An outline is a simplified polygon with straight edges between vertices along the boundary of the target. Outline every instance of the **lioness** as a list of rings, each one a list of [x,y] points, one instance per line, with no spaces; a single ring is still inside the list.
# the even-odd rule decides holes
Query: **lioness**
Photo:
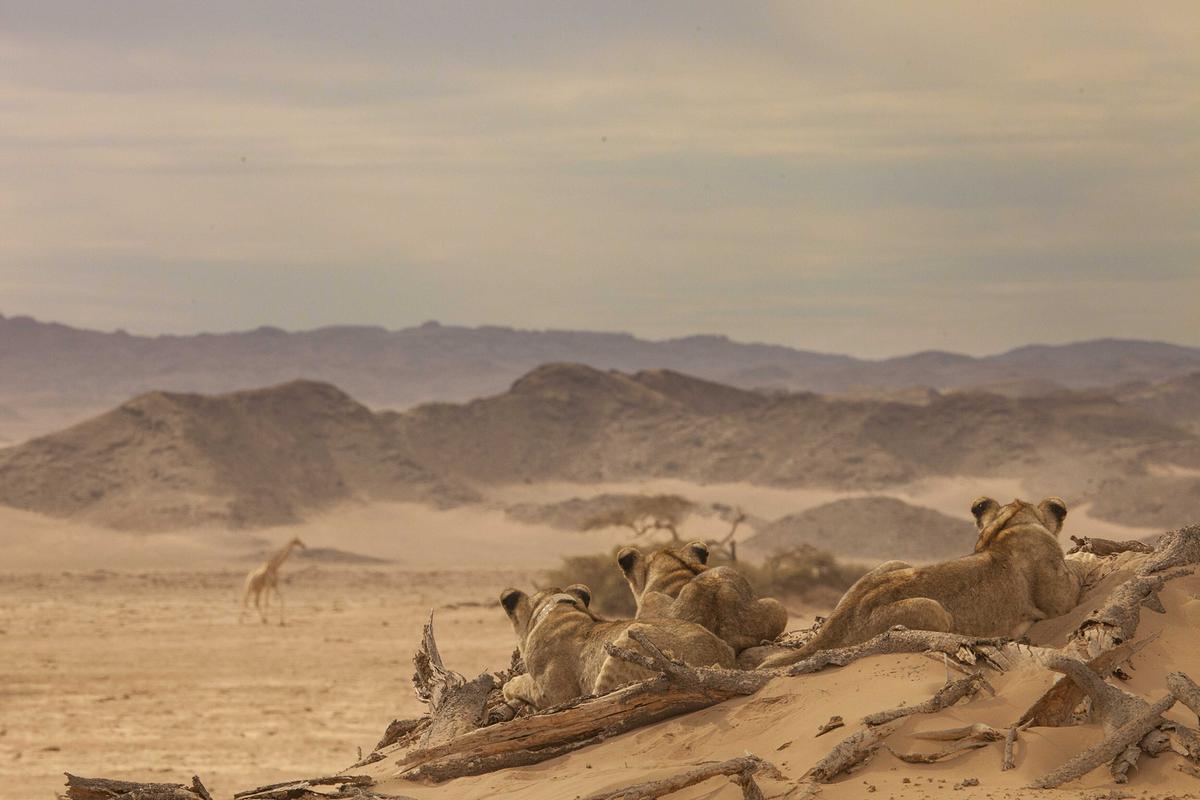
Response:
[[[500,602],[512,624],[527,672],[510,680],[502,689],[507,702],[521,701],[542,709],[586,695],[600,695],[626,684],[652,677],[654,672],[608,655],[603,646],[608,643],[635,650],[642,649],[629,635],[629,630],[640,629],[661,649],[691,665],[732,667],[735,663],[733,651],[707,629],[689,622],[668,619],[611,621],[602,619],[589,610],[591,592],[585,585],[577,584],[564,589],[550,588],[536,592],[532,597],[517,589],[507,589],[500,595]]]
[[[760,664],[765,668],[793,663],[815,652],[860,643],[898,624],[910,629],[940,631],[981,636],[1021,637],[1035,621],[1065,614],[1079,601],[1080,579],[1066,564],[1056,537],[1068,512],[1062,499],[1050,496],[1036,506],[1017,499],[1002,507],[992,498],[980,498],[971,506],[980,532],[974,554],[950,561],[915,568],[901,561],[886,562],[862,577],[847,591],[816,636],[799,649],[771,656]]]
[[[706,627],[738,652],[774,640],[786,627],[788,614],[782,604],[771,598],[758,599],[745,576],[729,566],[707,568],[709,549],[703,542],[696,541],[677,548],[665,548],[645,556],[636,547],[625,547],[619,551],[617,561],[635,597],[638,619],[662,617],[689,621]]]

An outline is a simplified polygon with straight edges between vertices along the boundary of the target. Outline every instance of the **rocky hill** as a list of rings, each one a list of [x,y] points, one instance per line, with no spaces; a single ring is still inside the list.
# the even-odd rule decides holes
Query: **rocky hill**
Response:
[[[1014,398],[976,392],[928,393],[920,404],[883,399],[830,398],[808,393],[762,394],[660,369],[628,374],[573,364],[550,364],[531,371],[501,394],[463,404],[428,404],[406,412],[374,412],[328,384],[298,381],[266,389],[211,396],[152,391],[73,428],[0,451],[0,503],[54,515],[82,517],[121,527],[160,528],[199,523],[262,525],[293,521],[312,510],[356,498],[410,499],[444,505],[471,501],[492,486],[549,480],[588,483],[668,477],[702,483],[743,482],[771,486],[880,490],[927,477],[958,475],[1013,477],[1052,488],[1072,502],[1094,499],[1110,519],[1125,516],[1113,503],[1125,486],[1138,485],[1138,503],[1155,505],[1154,522],[1169,527],[1195,515],[1194,492],[1200,485],[1200,437],[1187,426],[1100,391],[1061,392],[1046,397]]]
[[[744,547],[752,552],[767,554],[784,551],[806,544],[821,548],[843,558],[877,559],[879,552],[885,552],[895,559],[918,561],[944,560],[971,553],[977,534],[975,528],[966,517],[957,519],[931,509],[911,505],[891,497],[868,496],[842,499],[778,519],[766,525],[744,543]]]
[[[375,496],[443,503],[473,499],[470,491],[441,480],[402,454],[377,416],[331,385],[298,381],[267,389],[216,396],[154,392],[137,397],[107,413],[66,430],[0,452],[0,503],[59,516],[76,517],[126,529],[156,529],[209,524],[235,527],[286,523],[298,520],[304,512],[367,493]]]
[[[1200,349],[1153,342],[1102,340],[1062,346],[1033,346],[982,358],[935,351],[877,361],[769,345],[735,342],[721,336],[697,336],[650,342],[627,334],[483,327],[471,328],[429,324],[400,330],[366,327],[333,327],[293,333],[270,327],[235,333],[153,337],[79,329],[32,319],[0,316],[0,404],[30,418],[25,425],[0,426],[0,435],[14,440],[59,427],[64,419],[81,419],[148,391],[220,393],[303,379],[333,383],[371,407],[399,409],[430,401],[460,401],[501,392],[520,376],[547,362],[569,362],[628,372],[664,368],[737,387],[830,393],[927,387],[943,390],[987,385],[1022,394],[1166,379],[1200,370]],[[656,385],[666,395],[671,387]],[[723,403],[710,397],[704,403]]]

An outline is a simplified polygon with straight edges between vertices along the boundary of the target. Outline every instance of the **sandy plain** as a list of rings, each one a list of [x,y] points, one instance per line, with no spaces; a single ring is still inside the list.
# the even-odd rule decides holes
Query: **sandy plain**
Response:
[[[739,503],[765,517],[798,511],[843,495],[730,486],[702,487],[657,481],[643,486],[515,486],[491,506],[442,511],[406,504],[354,504],[297,526],[248,532],[204,530],[165,534],[125,534],[10,510],[0,511],[0,799],[53,798],[65,772],[140,780],[184,780],[200,773],[218,798],[253,786],[341,769],[373,746],[390,720],[421,713],[410,687],[411,655],[431,609],[446,663],[467,675],[506,666],[515,642],[495,598],[506,585],[532,586],[565,555],[601,552],[627,537],[617,530],[580,534],[515,523],[504,516],[499,503],[536,499],[543,502],[608,490],[679,491],[695,499]],[[386,559],[386,563],[344,566],[293,560],[284,567],[287,626],[239,623],[239,601],[244,573],[271,547],[296,534],[315,547],[333,547]],[[726,724],[711,711],[623,737],[630,756],[652,773],[655,759],[682,759]],[[1003,498],[1022,491],[1018,483],[963,481],[912,487],[896,496],[955,514],[982,490]],[[524,796],[525,778],[550,777],[545,765],[434,796]],[[1090,521],[1084,509],[1076,509],[1066,532],[1107,536],[1144,532]],[[693,742],[683,751],[648,746],[663,734]],[[778,710],[783,702],[769,693],[737,705]],[[705,536],[710,521],[699,520],[687,532]],[[892,676],[913,668],[901,664],[881,669]],[[726,797],[719,789],[680,797]],[[808,609],[798,609],[791,625],[802,626]],[[577,753],[567,762],[579,767],[588,757]],[[897,783],[897,796],[918,796]],[[613,781],[633,774],[624,768],[613,773]],[[778,725],[774,711],[761,719]]]

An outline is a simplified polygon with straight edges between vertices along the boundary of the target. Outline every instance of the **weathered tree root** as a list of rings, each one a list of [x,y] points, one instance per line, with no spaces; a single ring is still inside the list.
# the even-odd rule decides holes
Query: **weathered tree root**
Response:
[[[890,749],[897,757],[909,763],[933,763],[951,758],[974,749],[981,748],[992,742],[1004,740],[1004,752],[1001,770],[1011,769],[1013,765],[1013,749],[1019,729],[1016,725],[1003,731],[983,723],[977,723],[970,725],[948,729],[914,733],[912,738],[936,741],[951,741],[956,743],[945,750],[929,754],[912,753],[902,754]]]
[[[834,715],[827,722],[820,726],[814,738],[822,736],[838,728],[843,727],[845,723],[842,717],[838,715]]]
[[[752,754],[724,761],[704,765],[670,777],[644,782],[620,789],[602,791],[588,795],[582,800],[652,800],[719,776],[729,776],[742,790],[744,800],[762,800],[763,794],[754,780],[754,774],[761,772],[772,777],[781,777],[774,766]]]
[[[1166,684],[1173,695],[1200,719],[1200,687],[1186,675],[1180,672],[1172,672],[1166,678]]]
[[[861,765],[866,763],[883,744],[884,740],[899,727],[899,722],[890,722],[861,729],[843,740],[820,761],[804,774],[803,780],[818,783],[827,783],[842,772],[848,772]]]
[[[1028,726],[1022,725],[1014,725],[1009,728],[1005,734],[1001,768],[1002,771],[1007,771],[1013,769],[1015,765],[1015,745],[1019,736],[1019,732]]]
[[[480,774],[502,768],[528,765],[552,758],[633,729],[705,707],[736,696],[752,694],[776,676],[769,672],[746,672],[724,669],[691,667],[663,653],[655,644],[635,630],[630,633],[646,653],[610,646],[610,654],[661,673],[661,677],[626,687],[598,698],[590,698],[538,714],[473,730],[439,745],[412,750],[399,759],[397,775],[416,781],[439,782],[466,775]]]
[[[1094,537],[1079,537],[1071,536],[1070,538],[1074,545],[1067,553],[1088,553],[1103,557],[1125,552],[1152,553],[1156,549],[1152,546],[1139,540],[1116,541]]]
[[[1155,574],[1176,567],[1200,563],[1200,524],[1196,524],[1165,533],[1157,542],[1154,553],[1141,571],[1145,575]]]
[[[916,713],[928,714],[937,712],[953,705],[963,698],[973,696],[984,682],[982,675],[977,673],[970,676],[948,683],[941,688],[929,699],[916,705],[900,707],[873,713],[863,718],[864,723],[871,726],[879,725]]]
[[[863,643],[842,648],[820,651],[787,667],[785,675],[794,676],[816,672],[828,666],[845,666],[864,657],[890,654],[935,652],[944,653],[967,664],[974,664],[980,661],[999,670],[1004,669],[992,656],[1008,641],[1000,638],[984,638],[941,632],[911,630],[898,627],[882,633]]]
[[[1114,590],[1104,606],[1093,613],[1079,625],[1066,649],[1071,654],[1086,660],[1133,638],[1140,622],[1140,609],[1144,606],[1160,612],[1164,610],[1157,594],[1169,580],[1192,574],[1192,567],[1179,567],[1163,572],[1151,574],[1145,568]]]
[[[433,628],[433,611],[424,627],[421,646],[414,655],[415,672],[413,676],[413,683],[418,698],[429,705],[431,722],[421,735],[420,742],[423,747],[436,745],[478,728],[483,724],[484,710],[491,692],[497,688],[495,676],[485,672],[469,682],[460,674],[445,667],[436,643]]]
[[[1017,724],[1024,727],[1060,727],[1072,724],[1074,710],[1085,697],[1084,689],[1080,687],[1079,683],[1068,678],[1064,672],[1062,677],[1020,716]],[[1100,678],[1106,678],[1127,662],[1138,652],[1156,639],[1157,634],[1140,640],[1123,643],[1101,653],[1086,663],[1087,667]],[[1047,661],[1043,654],[1050,653],[1050,661],[1063,654],[1053,651],[1043,651],[1042,663]]]
[[[942,750],[931,753],[902,753],[888,746],[889,752],[901,761],[912,764],[930,764],[948,760],[968,752],[988,746],[988,741],[967,738],[959,741]]]
[[[382,800],[406,800],[397,796],[378,795],[368,790],[375,782],[370,776],[360,775],[341,775],[322,777],[269,785],[234,794],[235,800],[321,800],[336,799],[371,800],[375,798]],[[336,787],[332,794],[324,790],[312,791],[313,787],[330,787]]]
[[[1170,693],[1118,728],[1100,742],[1072,758],[1057,769],[1038,778],[1031,784],[1031,788],[1052,788],[1084,775],[1102,764],[1113,761],[1124,754],[1129,747],[1142,741],[1144,737],[1163,723],[1161,715],[1171,708],[1177,700]]]
[[[198,776],[194,776],[191,785],[160,783],[140,783],[98,778],[87,778],[65,773],[67,780],[67,792],[65,796],[71,800],[213,800]]]

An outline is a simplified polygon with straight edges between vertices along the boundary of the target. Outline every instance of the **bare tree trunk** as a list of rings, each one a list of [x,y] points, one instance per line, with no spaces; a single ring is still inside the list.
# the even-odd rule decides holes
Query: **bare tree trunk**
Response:
[[[413,681],[417,697],[427,703],[430,709],[430,723],[421,735],[421,747],[430,747],[476,729],[483,723],[483,714],[490,692],[497,687],[495,679],[490,673],[484,673],[469,682],[460,674],[445,667],[436,643],[433,628],[433,611],[423,629],[422,644],[414,656],[415,671]]]
[[[198,777],[193,777],[191,787],[180,784],[154,783],[140,783],[99,778],[87,778],[67,773],[67,790],[66,797],[70,800],[212,800],[211,796]]]

